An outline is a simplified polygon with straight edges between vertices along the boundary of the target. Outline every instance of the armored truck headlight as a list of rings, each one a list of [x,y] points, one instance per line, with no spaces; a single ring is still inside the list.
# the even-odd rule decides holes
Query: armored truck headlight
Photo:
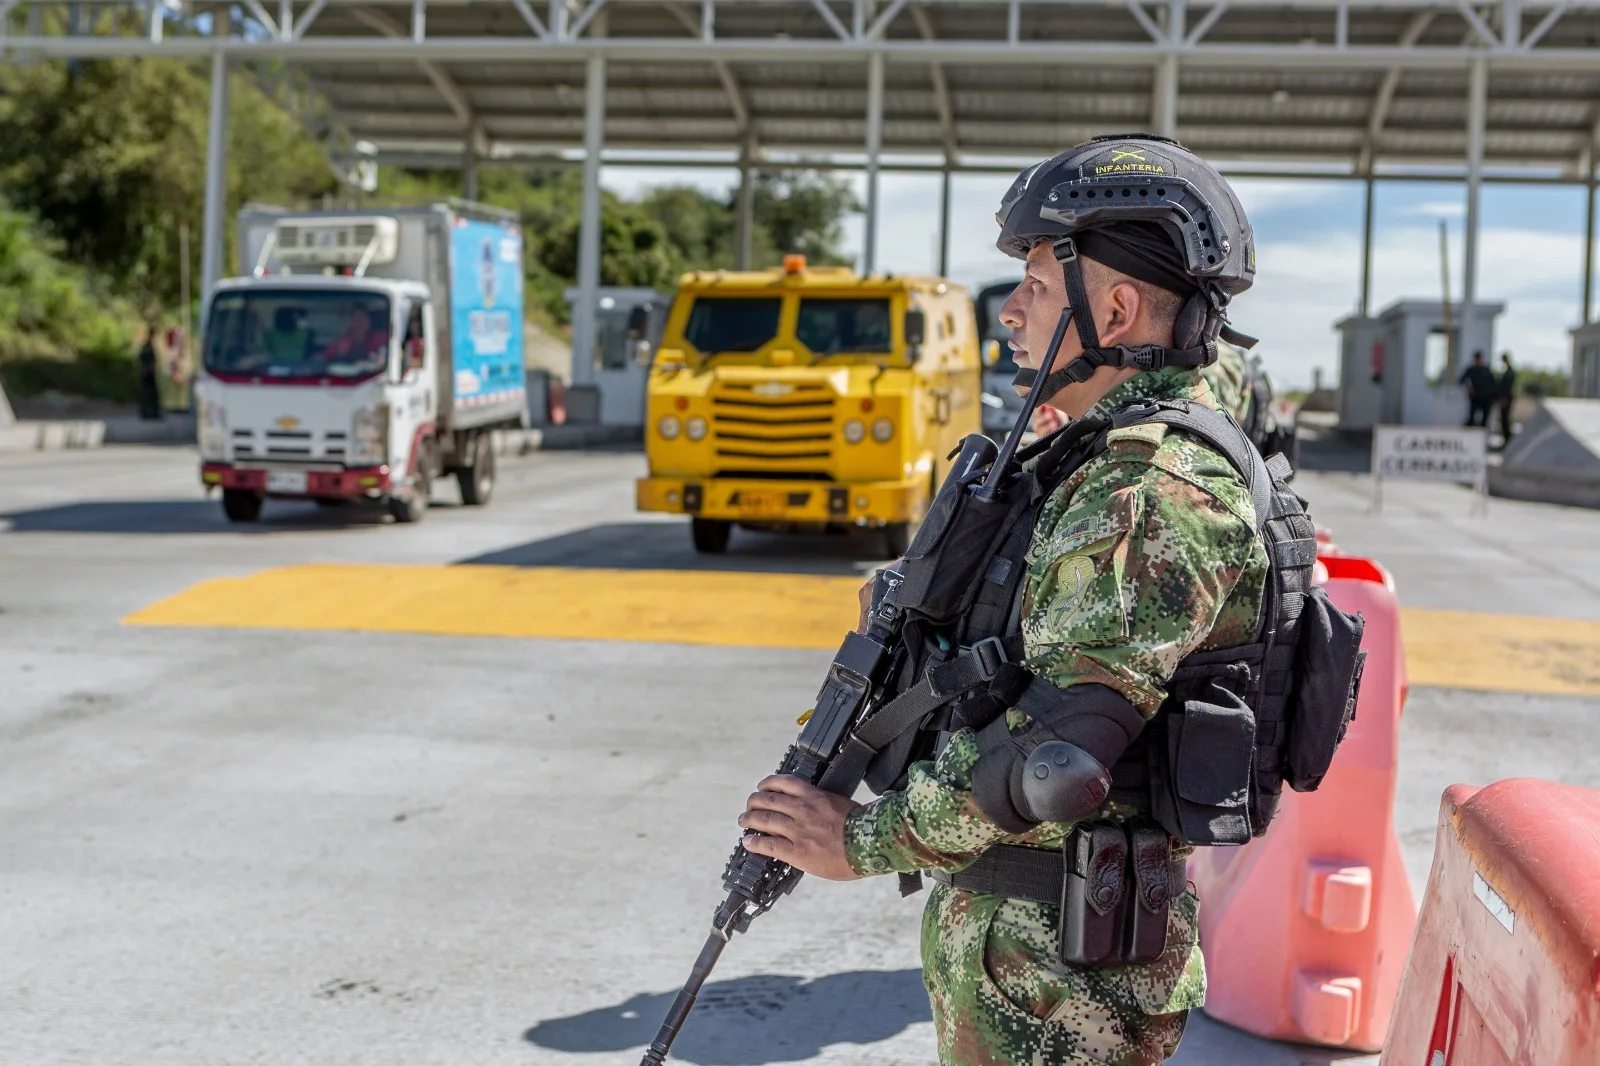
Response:
[[[866,427],[860,419],[849,419],[844,424],[842,428],[843,435],[846,441],[851,444],[858,444],[864,440],[866,432]]]
[[[708,427],[705,419],[697,415],[688,419],[686,424],[685,433],[689,440],[697,442],[702,440],[707,436]]]
[[[672,415],[665,415],[658,421],[657,430],[660,437],[666,440],[675,440],[680,434],[682,427],[679,419]]]
[[[349,459],[352,464],[362,466],[379,465],[387,460],[389,421],[389,410],[385,403],[357,409],[353,418],[353,432]]]
[[[888,419],[881,418],[873,422],[872,431],[873,439],[879,443],[887,443],[894,435],[894,424]]]

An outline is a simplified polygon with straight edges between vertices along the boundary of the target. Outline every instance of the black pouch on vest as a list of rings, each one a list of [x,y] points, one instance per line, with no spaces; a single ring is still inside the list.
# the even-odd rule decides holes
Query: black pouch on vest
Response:
[[[1120,964],[1123,947],[1123,907],[1127,893],[1128,842],[1122,827],[1108,822],[1076,827],[1063,846],[1065,865],[1061,907],[1060,959],[1072,965],[1103,966]]]
[[[1156,826],[1131,826],[1128,831],[1133,883],[1126,907],[1128,919],[1125,958],[1128,963],[1153,962],[1165,953],[1171,901],[1185,890],[1186,882],[1182,861],[1173,859],[1171,836]]]
[[[1194,697],[1165,713],[1165,736],[1150,744],[1151,798],[1154,818],[1173,836],[1196,846],[1237,845],[1247,843],[1252,837],[1248,807],[1255,742],[1255,719],[1251,710],[1238,695],[1212,680]]]
[[[1285,779],[1291,788],[1303,792],[1317,789],[1354,715],[1366,653],[1360,650],[1365,622],[1361,615],[1351,616],[1331,603],[1322,588],[1314,587],[1306,593],[1299,623],[1297,671],[1285,716],[1288,732],[1284,755]]]
[[[935,622],[949,622],[960,616],[971,603],[983,575],[979,569],[987,566],[1000,538],[1006,535],[1020,510],[1029,503],[1028,484],[1020,484],[996,499],[985,499],[966,492],[940,492],[906,553],[902,569],[904,581],[888,595],[891,601]]]

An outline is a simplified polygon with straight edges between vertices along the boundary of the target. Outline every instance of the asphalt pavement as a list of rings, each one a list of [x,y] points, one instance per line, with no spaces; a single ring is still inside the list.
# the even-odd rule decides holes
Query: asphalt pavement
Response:
[[[597,587],[627,590],[627,571],[857,579],[875,564],[872,541],[738,535],[724,558],[695,557],[682,522],[633,513],[637,453],[545,453],[503,462],[496,500],[486,510],[439,504],[418,527],[397,527],[373,511],[270,502],[259,526],[229,526],[198,490],[194,454],[181,448],[132,448],[0,456],[0,1032],[0,1063],[594,1064],[635,1061],[700,946],[745,793],[780,757],[830,655],[819,648],[680,643],[668,624],[655,639],[463,636],[442,623],[434,633],[124,622],[158,605],[309,564],[436,569],[476,562],[493,574],[595,571]],[[921,899],[901,900],[892,878],[844,886],[810,881],[729,948],[678,1049],[678,1060],[702,1065],[932,1062],[931,1031],[916,958]],[[1346,550],[1375,556],[1393,569],[1403,602],[1420,608],[1600,620],[1596,513],[1492,500],[1487,517],[1472,517],[1464,491],[1431,485],[1390,493],[1378,515],[1362,473],[1303,474],[1315,514]],[[1415,687],[1405,718],[1397,818],[1413,884],[1424,882],[1443,785],[1528,774],[1600,786],[1600,694],[1559,695]],[[1371,1060],[1267,1044],[1199,1017],[1175,1063],[1295,1064]],[[418,618],[451,615],[444,591],[411,599]]]

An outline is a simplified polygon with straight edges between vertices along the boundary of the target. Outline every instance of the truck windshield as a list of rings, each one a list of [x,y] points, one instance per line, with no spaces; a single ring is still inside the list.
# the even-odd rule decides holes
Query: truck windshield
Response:
[[[694,302],[685,331],[685,340],[702,354],[711,355],[727,352],[754,352],[777,335],[781,302],[780,298],[716,298],[698,297]]]
[[[805,298],[800,301],[795,339],[818,356],[860,352],[889,352],[892,348],[890,321],[890,300],[885,298]]]
[[[311,377],[361,379],[383,372],[387,364],[391,321],[389,298],[380,293],[318,290],[289,290],[223,291],[214,298],[205,337],[204,365],[212,373],[290,379]]]

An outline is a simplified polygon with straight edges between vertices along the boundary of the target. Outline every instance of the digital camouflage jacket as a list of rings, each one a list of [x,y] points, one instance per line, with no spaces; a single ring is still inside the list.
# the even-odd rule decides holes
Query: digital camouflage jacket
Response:
[[[1080,468],[1045,501],[1033,536],[1022,616],[1028,668],[1059,687],[1099,683],[1119,692],[1149,716],[1157,712],[1176,664],[1192,651],[1250,643],[1255,639],[1268,565],[1245,484],[1220,453],[1159,423],[1112,431],[1106,451]],[[941,1062],[953,1066],[1007,1063],[1094,1063],[1121,1066],[1158,1062],[1175,1050],[1187,1009],[1203,1004],[1205,982],[1192,891],[1174,902],[1166,955],[1149,965],[1096,969],[1069,968],[1055,959],[1056,906],[969,893],[940,885],[933,889],[924,918],[922,945],[925,980],[932,1000]],[[970,794],[978,744],[971,730],[956,733],[936,759],[911,766],[907,786],[853,812],[846,825],[846,853],[859,874],[961,869],[993,843],[1058,847],[1072,826],[1047,822],[1020,836],[1009,835],[983,816]],[[1142,399],[1186,399],[1217,406],[1197,371],[1172,368],[1136,376],[1103,399],[1096,414]],[[1013,731],[1027,722],[1015,708],[1006,714]]]

